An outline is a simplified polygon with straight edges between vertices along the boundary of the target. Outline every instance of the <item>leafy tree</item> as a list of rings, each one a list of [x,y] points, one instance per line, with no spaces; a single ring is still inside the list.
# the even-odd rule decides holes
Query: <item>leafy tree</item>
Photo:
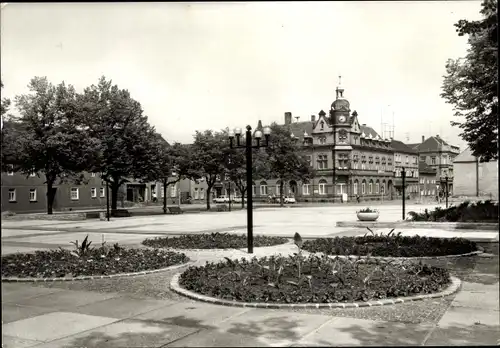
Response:
[[[199,179],[199,172],[193,165],[194,162],[191,155],[191,146],[178,143],[171,145],[161,137],[162,136],[157,133],[155,147],[156,159],[148,163],[152,166],[151,167],[145,180],[152,181],[160,181],[163,185],[163,210],[165,214],[167,211],[167,190],[168,186],[173,185],[184,179]]]
[[[3,123],[3,119],[6,114],[8,111],[11,104],[11,103],[10,99],[6,98],[3,98],[1,101],[0,114],[1,112],[2,121]],[[3,82],[0,79],[0,88],[4,88]]]
[[[11,160],[15,170],[27,175],[35,172],[44,174],[47,187],[47,213],[52,215],[52,209],[55,192],[54,186],[59,182],[74,180],[79,181],[83,178],[82,172],[91,166],[95,157],[98,142],[77,126],[78,104],[75,91],[71,85],[67,86],[63,83],[55,86],[48,82],[47,77],[33,77],[28,86],[30,93],[15,97],[16,106],[20,113],[21,117],[13,117],[13,121],[10,125],[16,139],[6,145]]]
[[[221,179],[225,173],[226,163],[225,155],[228,151],[229,145],[226,135],[222,132],[214,132],[211,130],[206,130],[203,132],[196,131],[194,138],[194,142],[192,146],[193,163],[196,168],[198,168],[199,175],[205,178],[207,185],[206,199],[207,209],[208,211],[210,208],[210,201],[212,189],[216,182]]]
[[[118,194],[120,186],[132,178],[140,180],[148,176],[152,161],[156,159],[155,145],[156,137],[155,129],[148,123],[147,116],[143,115],[143,111],[140,103],[133,99],[127,90],[120,89],[102,76],[97,85],[93,85],[85,89],[79,99],[82,106],[81,115],[81,123],[93,138],[100,139],[99,155],[93,168],[93,172],[100,172],[103,180],[109,183],[111,190],[111,209],[115,210],[117,206]]]
[[[283,189],[285,181],[293,180],[308,181],[313,174],[308,162],[302,154],[302,149],[300,144],[297,139],[291,137],[291,131],[288,126],[280,125],[273,123],[271,126],[271,131],[270,146],[265,149],[268,155],[267,162],[269,166],[270,176],[280,180],[280,202],[283,207]]]
[[[449,59],[446,64],[446,73],[443,84],[441,96],[450,104],[454,106],[455,116],[463,118],[462,122],[452,121],[451,124],[462,129],[461,135],[471,148],[473,155],[483,161],[498,160],[498,40],[497,0],[483,0],[481,12],[483,20],[476,21],[461,20],[455,24],[459,36],[469,35],[468,42],[469,48],[465,57],[455,60]]]

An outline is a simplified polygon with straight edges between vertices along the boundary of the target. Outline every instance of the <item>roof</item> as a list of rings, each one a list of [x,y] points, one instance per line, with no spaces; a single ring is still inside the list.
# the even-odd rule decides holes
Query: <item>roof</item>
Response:
[[[396,140],[392,139],[394,140],[391,140],[391,146],[395,151],[396,152],[400,153],[413,154],[417,154],[418,152],[407,145],[400,141]]]
[[[420,152],[431,152],[440,151],[441,147],[444,146],[450,146],[448,143],[438,136],[432,136],[428,138],[422,143],[418,144],[417,144],[412,148],[414,148]],[[413,145],[415,144],[407,144],[409,145],[407,146]]]
[[[300,138],[298,139],[302,141],[304,138],[304,130],[310,136],[311,136],[313,129],[313,122],[309,121],[303,121],[305,122],[300,122],[292,123],[289,125],[292,133],[293,133],[295,137]]]
[[[458,155],[458,156],[454,158],[453,162],[455,163],[460,162],[476,162],[476,157],[473,156],[472,153],[471,149],[468,147],[463,151]]]
[[[436,174],[436,169],[432,168],[423,161],[419,161],[419,173]]]
[[[422,143],[413,143],[411,144],[406,144],[406,146],[410,147],[412,149],[417,150],[419,145]]]
[[[368,137],[370,135],[372,135],[373,138],[375,138],[379,136],[377,132],[372,128],[364,125],[360,125],[360,129],[361,133],[363,133]]]

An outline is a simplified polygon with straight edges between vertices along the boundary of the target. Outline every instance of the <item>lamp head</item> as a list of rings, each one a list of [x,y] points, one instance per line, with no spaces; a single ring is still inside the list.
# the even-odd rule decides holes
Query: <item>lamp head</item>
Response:
[[[266,126],[263,130],[264,135],[269,136],[271,132],[271,131],[270,127]]]
[[[234,132],[236,136],[240,136],[242,133],[242,131],[240,127],[236,127],[238,128],[235,128]]]
[[[228,135],[230,139],[233,139],[235,135],[234,131],[230,130],[229,129]]]
[[[258,130],[257,130],[254,135],[255,138],[257,139],[261,139],[262,137],[262,132]]]

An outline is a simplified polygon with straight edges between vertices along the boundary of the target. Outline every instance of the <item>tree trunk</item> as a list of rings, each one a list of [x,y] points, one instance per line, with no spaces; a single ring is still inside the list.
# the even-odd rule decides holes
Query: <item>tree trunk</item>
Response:
[[[118,195],[119,185],[114,181],[111,185],[111,209],[112,211],[117,209],[117,205]]]
[[[55,180],[47,179],[47,194],[46,192],[47,198],[47,213],[48,215],[52,215],[53,213],[53,205],[55,194],[54,190],[53,192],[53,187],[54,181]]]
[[[206,197],[207,211],[211,210],[210,209],[210,199],[212,186],[210,185],[208,185],[206,193]]]
[[[163,182],[163,211],[165,215],[167,212],[167,179],[164,179]]]
[[[241,205],[242,209],[244,209],[245,205],[245,200],[244,202],[245,194],[246,190],[242,190],[241,193],[241,200],[242,198]]]
[[[280,206],[283,207],[284,205],[283,197],[283,193],[284,183],[282,179],[281,178],[280,185]]]

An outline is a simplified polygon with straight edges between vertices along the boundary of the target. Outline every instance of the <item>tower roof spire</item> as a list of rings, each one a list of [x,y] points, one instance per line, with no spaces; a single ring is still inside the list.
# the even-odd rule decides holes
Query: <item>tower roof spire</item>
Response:
[[[339,79],[338,85],[336,89],[336,99],[344,99],[344,98],[343,94],[344,90],[341,85],[341,80],[342,76],[340,74],[339,77],[338,75]]]

